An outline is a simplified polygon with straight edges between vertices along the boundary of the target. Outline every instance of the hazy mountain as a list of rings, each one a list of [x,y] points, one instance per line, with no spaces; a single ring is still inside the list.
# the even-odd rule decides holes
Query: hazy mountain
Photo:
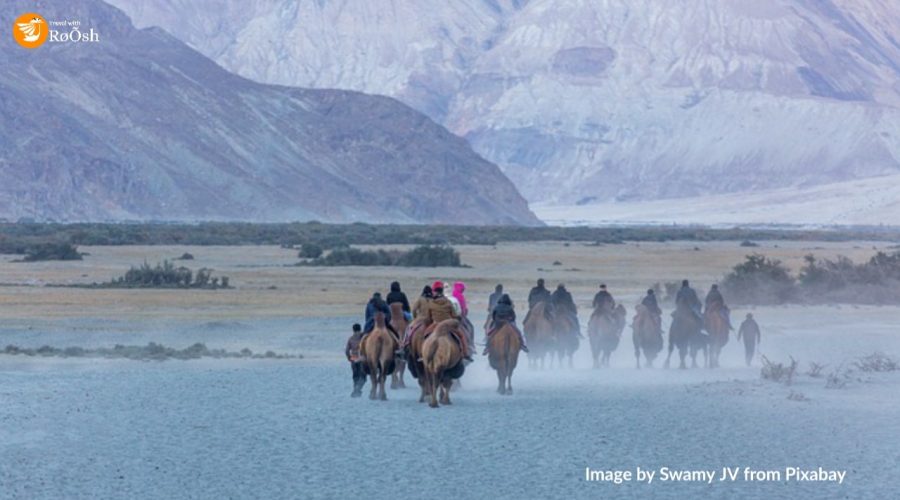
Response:
[[[100,33],[100,43],[49,43],[30,51],[15,45],[10,36],[3,39],[0,54],[0,216],[64,220],[145,219],[181,220],[199,219],[363,221],[489,223],[538,223],[522,197],[497,167],[475,154],[466,142],[415,110],[390,98],[336,90],[308,90],[255,83],[230,73],[159,28],[136,30],[123,12],[96,0],[78,0],[65,2],[16,0],[3,5],[6,12],[36,11],[49,20],[78,19],[84,32],[92,27]]]
[[[455,0],[385,1],[351,0],[266,0],[189,2],[180,0],[111,0],[133,15],[139,25],[160,25],[235,72],[263,82],[352,89],[395,96],[468,138],[477,152],[500,165],[531,202],[568,203],[617,200],[644,200],[815,185],[900,173],[900,17],[895,0]]]

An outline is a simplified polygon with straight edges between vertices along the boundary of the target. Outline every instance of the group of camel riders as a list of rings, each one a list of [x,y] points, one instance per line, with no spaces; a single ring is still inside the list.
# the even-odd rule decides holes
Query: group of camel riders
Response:
[[[345,353],[350,360],[360,360],[359,347],[366,335],[375,328],[375,316],[379,311],[384,315],[386,326],[394,335],[401,348],[397,355],[403,355],[414,333],[419,329],[424,328],[427,336],[441,322],[450,319],[459,319],[463,332],[455,337],[459,343],[465,360],[472,361],[471,355],[474,351],[474,328],[468,318],[468,307],[465,295],[466,288],[464,282],[455,282],[449,295],[445,294],[446,284],[440,281],[424,287],[421,294],[411,306],[399,283],[395,281],[391,285],[391,292],[383,299],[380,292],[375,292],[366,305],[364,327],[354,333],[348,341]],[[502,285],[497,285],[495,293],[491,295],[488,310],[491,324],[487,332],[488,338],[496,329],[493,325],[508,323],[514,327],[519,335],[523,345],[522,349],[527,352],[524,334],[515,326],[516,314],[510,297],[502,292]],[[396,332],[391,324],[391,306],[394,302],[401,304],[403,313],[410,325],[405,332]]]
[[[360,347],[366,335],[374,329],[376,313],[384,314],[385,325],[392,333],[400,346],[397,356],[403,356],[414,333],[423,327],[427,336],[441,322],[448,319],[458,319],[464,331],[456,336],[465,360],[472,361],[474,338],[474,328],[468,318],[468,308],[465,295],[466,285],[461,281],[454,282],[450,295],[445,294],[448,285],[440,281],[424,287],[420,296],[411,304],[397,281],[390,284],[390,291],[385,299],[376,291],[366,305],[364,326],[353,324],[353,333],[345,346],[345,355],[352,364],[354,381],[366,379],[359,364],[363,359],[360,353]],[[582,337],[575,303],[570,292],[560,283],[552,294],[545,286],[544,279],[539,279],[528,295],[529,310],[522,324],[527,323],[534,307],[544,302],[544,313],[550,321],[559,316],[570,318],[571,331],[566,333]],[[676,295],[676,311],[685,311],[702,321],[702,308],[720,315],[731,331],[729,310],[717,285],[712,286],[703,304],[687,280],[684,280]],[[503,290],[503,285],[498,284],[489,299],[487,309],[489,321],[486,327],[488,339],[502,324],[510,324],[519,336],[522,350],[528,352],[525,335],[516,325],[516,313],[512,300]],[[748,313],[739,330],[738,339],[744,338],[748,365],[755,345],[760,339],[760,331],[752,315]],[[616,301],[605,284],[601,284],[591,303],[597,315],[612,315],[616,308]],[[648,289],[640,303],[652,317],[658,330],[662,334],[662,312],[653,289]],[[409,325],[405,332],[396,332],[391,324],[391,306],[398,302]],[[487,354],[487,346],[482,354]]]

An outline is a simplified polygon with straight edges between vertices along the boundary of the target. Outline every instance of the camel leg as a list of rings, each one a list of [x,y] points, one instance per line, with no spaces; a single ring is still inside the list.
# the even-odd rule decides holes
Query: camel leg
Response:
[[[678,348],[680,360],[680,364],[679,367],[681,369],[686,369],[687,367],[685,361],[687,354],[687,350],[686,346],[684,347],[679,346]]]
[[[441,404],[446,405],[451,405],[452,403],[450,400],[450,389],[453,383],[453,380],[444,382],[442,386],[443,391],[442,392]]]
[[[497,393],[503,395],[505,392],[505,375],[504,371],[498,368],[496,372],[497,372],[498,382],[498,386]]]
[[[404,372],[406,368],[406,362],[401,360],[396,363],[395,370],[393,374],[397,379],[397,388],[406,388],[404,377]],[[393,381],[392,384],[393,387]]]
[[[635,354],[636,364],[636,369],[641,369],[640,356],[640,352],[638,351],[637,350]]]
[[[382,402],[387,400],[385,387],[386,385],[387,375],[382,368],[379,378],[380,380],[379,394],[379,398]]]
[[[376,369],[370,365],[370,376],[371,386],[369,398],[371,400],[375,400],[377,396],[378,377],[377,376]]]
[[[432,408],[438,408],[438,404],[437,393],[438,389],[437,376],[430,374],[428,376],[429,381],[430,395],[430,399],[429,406]]]
[[[674,345],[672,343],[670,338],[670,340],[668,348],[668,353],[664,366],[667,370],[670,366],[670,359],[674,349]]]
[[[510,369],[507,373],[506,377],[507,381],[507,386],[506,395],[512,395],[513,391],[511,383],[512,370]]]

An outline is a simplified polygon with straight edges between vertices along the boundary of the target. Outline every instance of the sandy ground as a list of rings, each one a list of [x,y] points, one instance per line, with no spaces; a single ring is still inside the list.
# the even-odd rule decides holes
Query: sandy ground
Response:
[[[473,268],[456,270],[322,269],[291,267],[295,252],[273,247],[90,247],[84,262],[22,264],[0,256],[0,345],[106,346],[154,341],[180,348],[200,341],[212,348],[267,350],[304,354],[305,360],[217,360],[146,362],[0,356],[0,498],[345,498],[359,495],[478,498],[594,498],[608,496],[674,498],[699,495],[726,498],[884,498],[892,495],[898,480],[896,436],[900,434],[900,373],[856,375],[844,389],[826,389],[824,380],[801,375],[792,388],[759,380],[759,366],[743,367],[742,348],[732,339],[724,350],[721,370],[635,370],[627,336],[606,370],[591,370],[586,345],[577,353],[575,369],[529,371],[524,359],[513,380],[515,395],[505,398],[495,394],[496,379],[482,358],[469,368],[452,406],[433,411],[417,403],[415,389],[390,390],[388,403],[350,398],[349,369],[340,356],[350,322],[357,321],[368,294],[397,277],[410,291],[437,277],[467,281],[476,325],[481,323],[487,295],[499,280],[520,304],[536,276],[567,284],[584,311],[601,279],[630,309],[642,290],[654,282],[692,278],[703,291],[749,250],[734,243],[625,244],[597,247],[551,242],[461,248],[463,260]],[[793,354],[804,372],[810,361],[829,364],[827,371],[874,350],[900,356],[900,307],[777,307],[754,309],[763,329],[762,353],[781,362]],[[679,469],[821,467],[848,471],[844,484],[803,482],[624,483],[585,482],[584,467],[599,469]],[[129,291],[46,288],[37,284],[105,281],[135,264],[179,255],[194,252],[193,270],[206,265],[231,278],[234,291]],[[758,250],[798,267],[803,255],[867,257],[878,244],[863,242],[838,244],[763,242]],[[791,392],[803,394],[809,401],[787,400]]]

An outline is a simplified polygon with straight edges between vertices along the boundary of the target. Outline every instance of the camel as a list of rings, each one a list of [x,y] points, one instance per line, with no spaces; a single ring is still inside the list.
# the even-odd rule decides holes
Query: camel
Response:
[[[730,326],[726,318],[722,315],[720,307],[715,307],[711,309],[708,307],[704,314],[704,328],[709,334],[709,359],[708,364],[710,368],[719,368],[719,356],[723,347],[728,343]]]
[[[676,346],[678,347],[680,362],[679,368],[686,369],[685,358],[690,348],[693,361],[693,367],[697,367],[696,358],[696,353],[703,349],[705,358],[707,352],[705,345],[706,336],[702,332],[702,320],[698,319],[692,311],[685,309],[676,309],[669,332],[669,338],[668,355],[665,364],[667,369],[670,364],[670,359],[673,351]]]
[[[390,305],[391,315],[391,325],[399,335],[403,335],[409,325],[402,308],[402,303],[395,302]],[[406,363],[404,359],[398,359],[396,368],[391,375],[391,389],[405,388],[404,374]]]
[[[653,362],[658,354],[663,349],[663,341],[660,326],[653,314],[646,306],[639,304],[636,308],[636,313],[632,325],[633,332],[632,337],[637,368],[641,369],[640,356],[642,350],[646,361],[646,366],[652,368]]]
[[[370,400],[379,399],[386,402],[385,383],[387,377],[395,370],[395,355],[398,345],[398,341],[386,326],[384,314],[378,311],[374,318],[375,324],[374,328],[364,339],[361,346],[361,350],[365,357],[365,368],[371,379]]]
[[[463,355],[458,342],[453,336],[453,331],[462,334],[459,321],[455,319],[447,319],[438,324],[433,332],[427,337],[422,345],[422,351],[421,358],[424,365],[424,373],[430,392],[430,407],[435,408],[439,407],[438,398],[438,393],[440,389],[440,404],[447,405],[452,404],[449,397],[450,390],[453,380],[461,377],[464,372],[465,367],[462,361]]]
[[[426,397],[429,393],[429,389],[425,375],[425,370],[421,355],[427,327],[424,319],[416,319],[408,327],[411,336],[407,352],[407,366],[411,375],[417,379],[421,390],[420,394],[419,403],[424,402]]]
[[[626,323],[626,310],[620,303],[611,314],[602,314],[599,308],[595,309],[588,324],[588,334],[591,347],[594,368],[608,367],[611,353],[617,348]]]
[[[504,322],[496,326],[497,330],[489,337],[488,344],[489,365],[496,370],[498,378],[498,387],[497,392],[502,395],[511,395],[513,391],[511,384],[512,374],[517,364],[519,351],[521,347],[521,342],[518,334],[510,323]]]
[[[553,326],[556,333],[556,347],[559,359],[558,367],[562,367],[564,358],[568,357],[568,364],[571,369],[573,366],[573,355],[580,346],[580,340],[581,334],[578,328],[577,322],[569,314],[557,314],[554,319]]]
[[[540,364],[540,368],[544,368],[544,358],[547,353],[551,353],[551,364],[552,362],[552,353],[555,349],[556,341],[553,324],[545,317],[545,309],[549,307],[547,302],[540,302],[534,306],[530,312],[526,321],[523,326],[525,335],[529,346],[529,365],[533,368],[538,367],[538,361]]]

